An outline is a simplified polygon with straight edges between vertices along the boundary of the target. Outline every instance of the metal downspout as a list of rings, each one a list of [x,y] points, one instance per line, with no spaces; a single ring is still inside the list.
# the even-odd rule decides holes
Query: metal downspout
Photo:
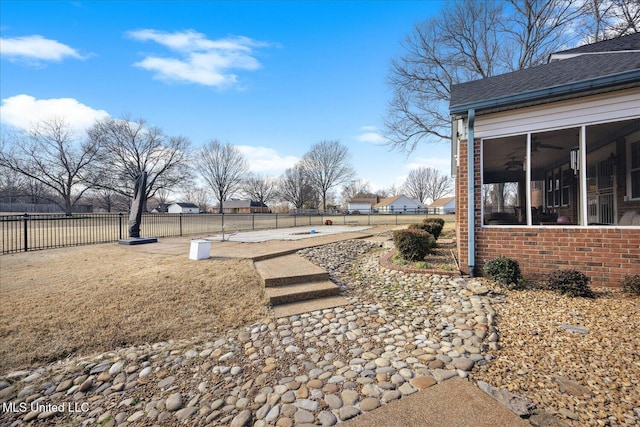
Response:
[[[474,277],[475,259],[475,184],[474,177],[475,173],[474,168],[474,144],[475,146],[474,136],[475,109],[468,109],[468,136],[467,140],[468,162],[468,243],[468,269],[470,277]]]

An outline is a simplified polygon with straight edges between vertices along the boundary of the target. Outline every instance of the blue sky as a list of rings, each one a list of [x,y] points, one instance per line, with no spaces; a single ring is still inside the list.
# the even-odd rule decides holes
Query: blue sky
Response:
[[[428,165],[449,173],[449,143],[422,145],[410,156],[388,149],[380,134],[391,91],[385,83],[391,59],[403,53],[399,44],[416,23],[440,12],[440,2],[434,1],[260,1],[25,1],[3,0],[0,4],[1,57],[0,86],[2,128],[23,127],[48,115],[63,115],[80,129],[103,116],[142,118],[164,130],[166,134],[187,136],[196,148],[213,138],[241,147],[255,172],[276,176],[292,165],[315,143],[324,140],[338,140],[349,148],[358,178],[370,181],[373,190],[401,184],[411,168]]]

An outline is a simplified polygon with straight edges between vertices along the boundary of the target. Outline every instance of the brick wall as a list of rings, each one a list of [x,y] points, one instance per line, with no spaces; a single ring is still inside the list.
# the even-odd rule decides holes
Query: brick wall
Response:
[[[640,228],[621,228],[533,227],[517,227],[501,228],[482,228],[476,230],[476,271],[480,271],[485,261],[496,258],[502,254],[518,261],[524,278],[535,280],[541,280],[557,269],[577,269],[590,277],[594,286],[617,286],[627,274],[640,274]]]
[[[593,286],[617,286],[626,274],[640,274],[640,228],[602,227],[579,228],[575,227],[506,227],[482,228],[480,215],[481,187],[479,143],[475,143],[475,231],[476,235],[475,274],[481,274],[484,263],[501,255],[507,256],[518,261],[524,277],[530,280],[541,280],[557,269],[576,269],[591,277]],[[467,208],[468,200],[467,145],[466,141],[461,141],[459,149],[459,166],[456,182],[456,225],[458,240],[458,259],[463,273],[468,274],[468,219]]]

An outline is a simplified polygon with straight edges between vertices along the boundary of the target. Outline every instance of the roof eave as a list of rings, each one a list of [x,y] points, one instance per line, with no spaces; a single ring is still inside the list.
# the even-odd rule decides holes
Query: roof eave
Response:
[[[532,101],[572,94],[579,97],[581,93],[591,91],[595,89],[610,87],[627,83],[636,82],[640,85],[640,69],[636,69],[625,72],[582,81],[575,82],[563,85],[540,89],[502,97],[455,105],[450,105],[450,114],[454,116],[465,116],[470,109],[474,109],[476,113],[501,107],[509,106],[513,108],[520,104],[525,104],[529,105]]]

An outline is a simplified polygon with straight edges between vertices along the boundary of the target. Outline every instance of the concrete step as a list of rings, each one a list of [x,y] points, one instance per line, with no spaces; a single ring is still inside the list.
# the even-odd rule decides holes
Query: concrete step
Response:
[[[292,284],[329,280],[329,273],[298,255],[292,254],[255,262],[256,268],[262,278],[263,283],[266,288],[290,285]]]
[[[278,305],[273,307],[276,319],[277,318],[287,317],[304,313],[327,309],[347,305],[348,303],[347,299],[341,296],[333,296],[331,297],[327,297],[311,300]]]
[[[340,288],[332,282],[326,280],[324,281],[318,281],[271,287],[265,288],[268,297],[272,305],[277,305],[320,298],[330,296],[334,296],[339,294]]]

